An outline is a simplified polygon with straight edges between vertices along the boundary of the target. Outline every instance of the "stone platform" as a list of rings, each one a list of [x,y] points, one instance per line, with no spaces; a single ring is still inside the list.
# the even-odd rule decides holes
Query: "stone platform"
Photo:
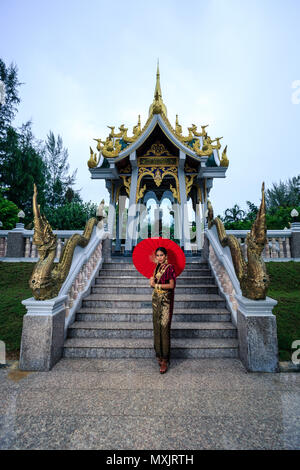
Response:
[[[73,359],[63,358],[49,372],[22,372],[17,369],[17,362],[10,368],[0,369],[0,449],[115,449],[182,450],[205,449],[300,449],[300,373],[247,373],[239,359],[172,359],[170,368],[165,375],[159,375],[159,367],[154,358],[144,359]]]

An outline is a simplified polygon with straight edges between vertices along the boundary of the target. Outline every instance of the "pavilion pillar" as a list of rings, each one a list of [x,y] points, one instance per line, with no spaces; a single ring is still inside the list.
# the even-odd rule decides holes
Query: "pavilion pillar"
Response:
[[[178,175],[180,195],[181,215],[182,224],[181,225],[181,245],[184,249],[184,251],[187,256],[191,256],[192,254],[190,238],[189,222],[188,215],[188,208],[187,203],[186,188],[184,167],[186,156],[184,152],[180,150],[179,158]]]
[[[136,236],[136,225],[138,217],[137,216],[136,194],[138,174],[138,168],[136,158],[136,153],[135,151],[130,154],[130,161],[132,169],[130,189],[129,202],[128,214],[126,232],[126,236],[124,256],[131,256],[132,252],[133,245],[133,241]]]
[[[122,221],[123,213],[125,205],[125,200],[124,203],[124,208],[122,204],[124,198],[119,196],[118,201],[116,199],[116,195],[119,187],[120,185],[116,187],[115,191],[115,209],[116,207],[117,201],[118,203],[118,216],[116,216],[116,236],[115,249],[115,253],[121,253],[121,240],[122,232],[121,234],[122,228]]]
[[[111,181],[106,181],[106,186],[109,191],[110,197],[109,209],[108,216],[108,222],[107,220],[108,226],[108,231],[110,235],[109,242],[110,248],[110,252],[112,252],[112,240],[114,236],[113,234],[114,228],[115,217],[116,213],[115,194],[116,188],[114,183],[110,180]]]

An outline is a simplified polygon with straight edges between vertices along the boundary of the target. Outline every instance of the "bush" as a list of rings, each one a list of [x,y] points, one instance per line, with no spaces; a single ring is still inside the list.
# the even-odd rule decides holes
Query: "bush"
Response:
[[[6,199],[1,195],[0,196],[0,219],[3,225],[2,225],[1,229],[5,230],[9,230],[15,228],[16,224],[18,221],[18,215],[17,215],[19,211],[18,207],[13,202]]]
[[[44,211],[45,215],[53,230],[83,230],[88,219],[92,217],[96,217],[97,205],[93,203],[71,202],[59,207],[54,210],[50,207],[46,207]]]

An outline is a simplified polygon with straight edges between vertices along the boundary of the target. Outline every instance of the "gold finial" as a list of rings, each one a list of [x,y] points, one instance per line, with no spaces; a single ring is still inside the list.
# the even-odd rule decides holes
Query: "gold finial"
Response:
[[[157,66],[156,81],[156,85],[154,94],[154,98],[155,98],[157,94],[159,98],[162,98],[162,95],[160,83],[160,77],[159,64],[159,60],[158,58]]]
[[[176,135],[179,137],[182,135],[182,127],[179,123],[178,119],[178,115],[176,115],[175,130]]]
[[[154,99],[149,109],[149,117],[153,114],[159,114],[163,113],[166,117],[167,115],[167,110],[165,104],[163,103],[160,82],[160,80],[159,61],[158,60],[157,67],[156,80],[156,84],[154,94]]]

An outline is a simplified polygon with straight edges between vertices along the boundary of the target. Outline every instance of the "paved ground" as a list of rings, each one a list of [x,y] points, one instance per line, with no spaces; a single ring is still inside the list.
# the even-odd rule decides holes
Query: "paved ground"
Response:
[[[205,449],[300,449],[300,373],[247,373],[238,359],[209,359],[193,360],[173,359],[169,371],[164,375],[159,375],[159,367],[154,359],[108,359],[63,359],[49,372],[36,372],[26,373],[18,371],[16,362],[8,369],[0,369],[0,449],[154,449],[158,450]]]

